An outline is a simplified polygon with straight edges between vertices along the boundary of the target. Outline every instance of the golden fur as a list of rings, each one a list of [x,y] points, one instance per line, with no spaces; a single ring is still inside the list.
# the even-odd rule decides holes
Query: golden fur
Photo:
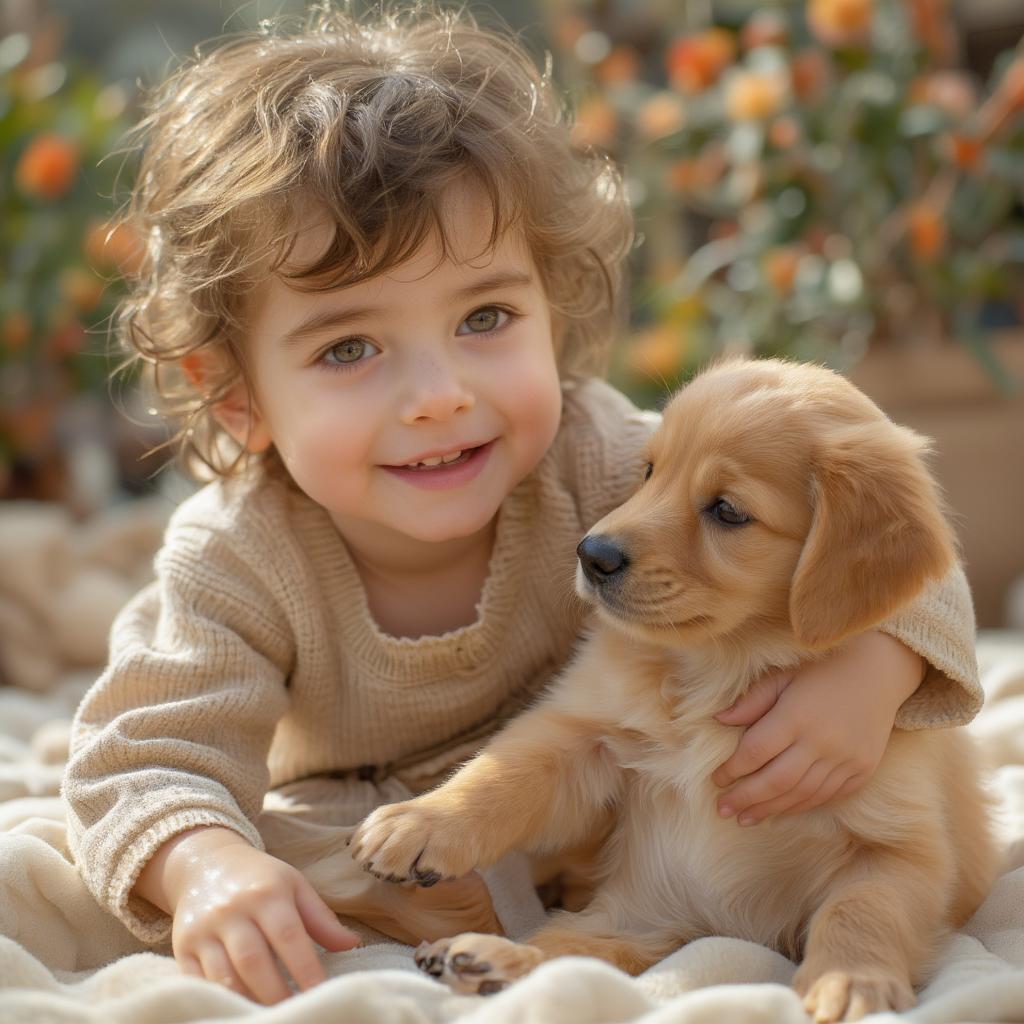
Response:
[[[818,1022],[911,1006],[945,933],[968,918],[984,897],[997,870],[987,805],[968,738],[962,729],[895,731],[874,777],[859,792],[813,811],[775,818],[747,830],[717,816],[712,771],[734,751],[738,731],[713,720],[767,667],[792,665],[820,655],[888,616],[955,563],[954,539],[922,457],[924,440],[894,424],[844,378],[822,368],[771,361],[732,361],[705,372],[673,399],[648,447],[652,473],[632,498],[593,527],[588,537],[610,539],[629,559],[620,573],[592,584],[580,565],[577,589],[596,605],[596,627],[555,687],[440,788],[411,801],[378,809],[352,837],[352,856],[379,877],[429,883],[493,863],[511,849],[551,850],[584,841],[601,827],[608,807],[616,812],[595,896],[582,912],[557,914],[526,946],[493,936],[467,934],[420,950],[420,965],[464,991],[494,991],[546,958],[568,954],[596,955],[636,974],[692,938],[723,934],[762,943],[803,961],[793,982]],[[720,497],[753,520],[743,525],[724,525],[709,512]]]

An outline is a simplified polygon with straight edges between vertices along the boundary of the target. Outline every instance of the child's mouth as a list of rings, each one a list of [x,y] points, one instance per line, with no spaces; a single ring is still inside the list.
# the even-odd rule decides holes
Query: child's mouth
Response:
[[[483,468],[494,445],[493,440],[484,444],[450,453],[446,456],[427,459],[416,463],[403,466],[381,466],[389,473],[418,487],[429,489],[443,489],[461,486],[476,477]]]

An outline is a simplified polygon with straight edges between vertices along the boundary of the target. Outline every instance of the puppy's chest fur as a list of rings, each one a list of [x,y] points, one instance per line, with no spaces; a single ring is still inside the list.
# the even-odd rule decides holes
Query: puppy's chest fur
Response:
[[[597,652],[592,668],[603,667],[586,696],[577,688],[574,695],[580,707],[597,708],[610,725],[602,742],[606,758],[622,770],[617,825],[606,850],[604,888],[615,907],[631,909],[623,927],[654,927],[689,938],[704,934],[722,934],[745,938],[795,955],[805,923],[819,901],[831,867],[839,868],[849,848],[838,820],[829,812],[811,812],[796,818],[776,818],[747,829],[717,814],[717,800],[722,791],[710,780],[715,768],[734,752],[741,730],[716,723],[712,714],[731,703],[735,686],[719,672],[715,680],[683,675],[687,668],[653,660],[647,665],[634,660],[627,673]],[[714,669],[695,666],[699,677]]]

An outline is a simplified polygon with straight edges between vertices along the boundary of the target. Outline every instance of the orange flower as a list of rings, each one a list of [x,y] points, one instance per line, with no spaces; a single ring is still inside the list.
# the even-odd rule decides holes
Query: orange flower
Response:
[[[23,350],[31,337],[31,322],[27,314],[21,310],[14,310],[5,317],[0,325],[0,338],[2,338],[4,349],[9,353],[13,354]]]
[[[47,342],[48,351],[57,358],[72,356],[80,352],[84,347],[86,339],[85,329],[76,321],[68,321],[58,326]]]
[[[634,47],[620,44],[614,47],[608,55],[594,67],[594,76],[603,83],[610,84],[635,81],[639,77],[640,71],[640,56]]]
[[[671,379],[679,374],[688,347],[686,331],[670,324],[660,324],[634,336],[629,343],[625,355],[625,366],[631,374],[640,379]]]
[[[671,163],[666,170],[665,179],[670,188],[677,192],[684,193],[695,191],[700,187],[699,166],[697,160],[684,158]]]
[[[590,26],[586,19],[571,13],[559,17],[554,28],[554,37],[559,46],[564,50],[571,50],[583,34],[589,30]]]
[[[931,263],[938,259],[945,247],[947,238],[947,230],[941,211],[924,200],[911,207],[908,216],[908,234],[911,250],[916,259],[922,263]]]
[[[873,0],[809,0],[807,11],[808,24],[812,31],[821,41],[830,46],[846,46],[861,43],[868,37],[874,11]]]
[[[727,85],[725,102],[727,115],[734,121],[763,120],[777,113],[784,106],[787,96],[788,84],[784,76],[777,73],[744,71],[732,74]]]
[[[35,455],[45,450],[53,434],[56,410],[52,402],[38,400],[9,411],[4,415],[5,425],[13,437],[16,450],[23,451],[30,455]]]
[[[131,276],[139,271],[144,253],[143,246],[135,231],[126,224],[121,223],[113,226],[103,222],[94,224],[87,232],[84,243],[84,250],[91,263],[98,269],[117,269],[122,275]]]
[[[794,55],[790,65],[790,73],[793,91],[797,98],[804,103],[813,103],[823,96],[830,76],[831,65],[828,56],[817,48],[808,48]]]
[[[721,145],[710,143],[704,147],[696,157],[680,159],[669,166],[666,173],[668,186],[682,193],[704,191],[713,188],[721,179],[727,168],[727,159]]]
[[[792,292],[795,283],[799,261],[803,253],[801,249],[795,246],[776,246],[766,251],[763,255],[761,263],[762,272],[766,280],[779,295],[787,295]]]
[[[657,139],[678,131],[684,123],[684,111],[683,102],[677,94],[666,90],[655,94],[639,110],[637,116],[637,128],[647,139]]]
[[[935,59],[942,61],[950,60],[955,56],[957,41],[955,28],[949,16],[947,0],[907,0],[911,16],[914,34]]]
[[[800,140],[802,136],[802,130],[800,124],[794,117],[782,116],[773,120],[768,131],[768,138],[772,145],[781,150],[788,150],[795,146]]]
[[[737,222],[733,221],[716,220],[711,223],[708,228],[708,236],[710,240],[715,241],[731,238],[736,236],[739,232],[739,226]]]
[[[715,82],[734,59],[736,51],[735,39],[729,31],[719,28],[712,28],[699,33],[689,34],[678,38],[669,47],[666,58],[669,78],[673,86],[687,93],[694,93],[702,91]]]
[[[46,134],[34,138],[21,156],[15,170],[15,179],[22,192],[44,199],[53,200],[65,194],[73,184],[79,169],[80,153],[77,144],[71,140],[55,134]]]
[[[101,300],[105,286],[105,282],[93,272],[77,267],[72,267],[67,269],[61,274],[60,283],[61,293],[74,307],[78,312],[87,313],[93,311]]]
[[[751,16],[744,25],[740,34],[740,41],[744,49],[750,50],[763,46],[785,46],[789,37],[787,21],[775,11],[759,11]]]
[[[949,133],[943,141],[943,147],[948,158],[957,166],[966,171],[973,172],[980,170],[984,161],[985,151],[983,142],[976,137],[953,133]]]

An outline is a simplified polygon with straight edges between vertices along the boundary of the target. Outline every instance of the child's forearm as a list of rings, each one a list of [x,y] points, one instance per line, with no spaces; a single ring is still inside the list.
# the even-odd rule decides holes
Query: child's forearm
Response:
[[[142,897],[162,911],[173,916],[183,882],[189,873],[202,867],[202,854],[211,849],[233,844],[252,845],[238,833],[230,829],[217,826],[200,826],[176,835],[162,845],[144,867],[133,889],[133,894]]]
[[[884,665],[884,675],[893,700],[893,707],[897,708],[916,691],[923,680],[927,667],[927,661],[898,639],[878,629],[870,629],[852,640],[848,647],[857,647],[861,657],[873,660],[880,670]]]

